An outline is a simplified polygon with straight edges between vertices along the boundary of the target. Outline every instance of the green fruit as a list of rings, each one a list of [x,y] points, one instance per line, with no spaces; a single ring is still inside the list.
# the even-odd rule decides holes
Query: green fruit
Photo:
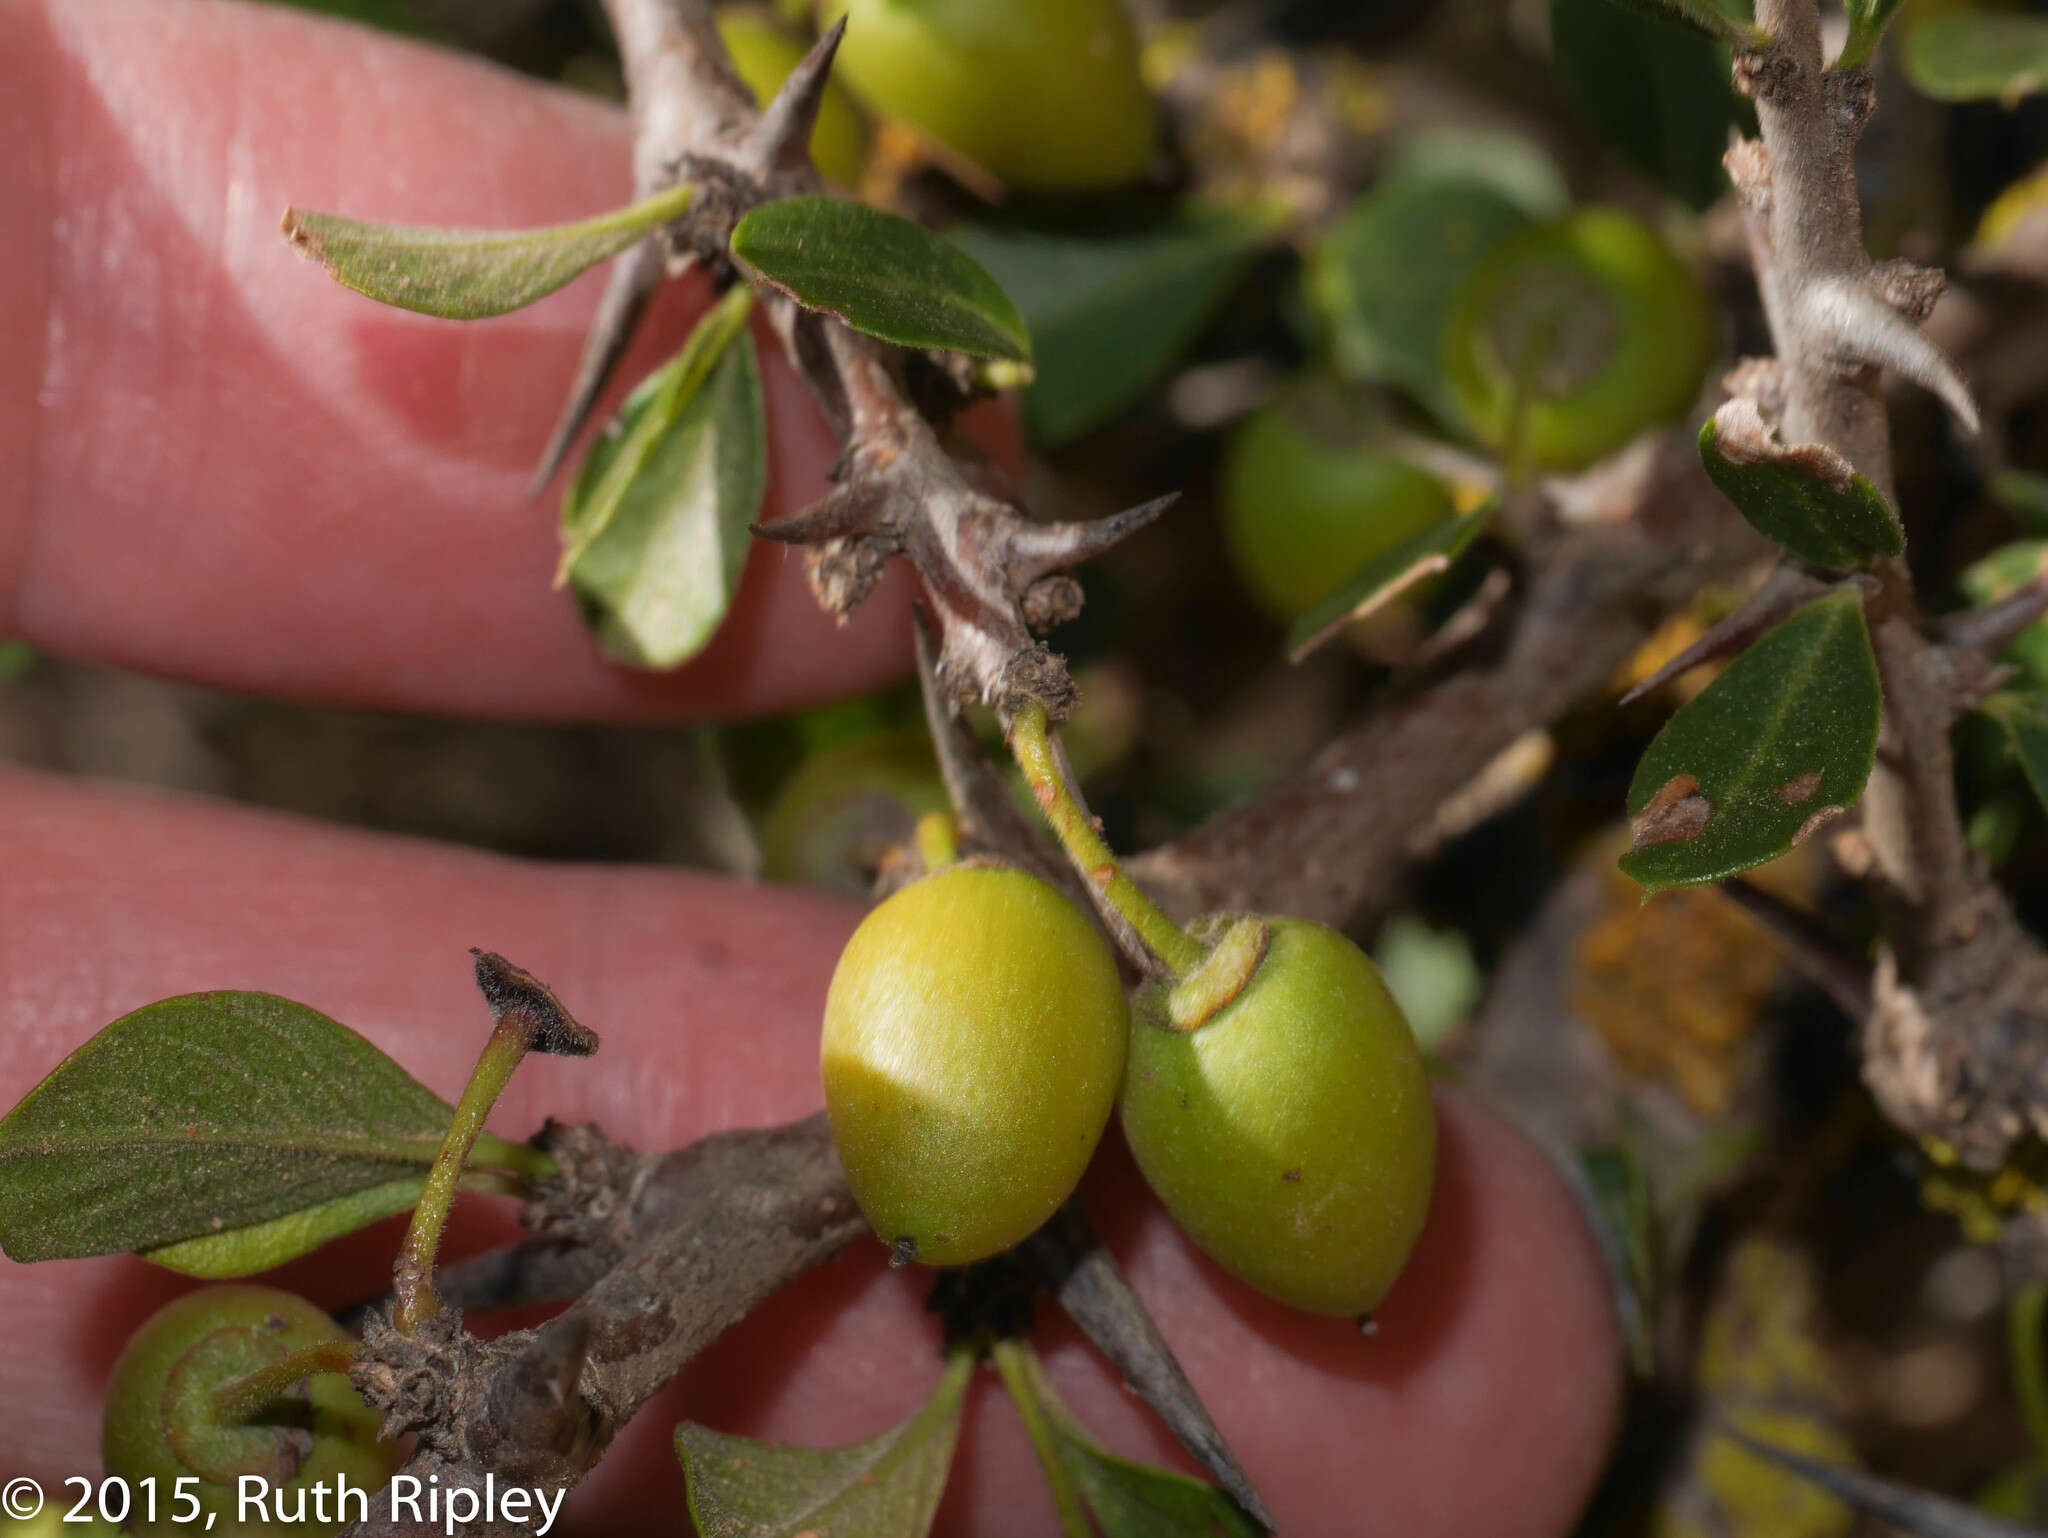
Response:
[[[1645,223],[1619,210],[1590,206],[1554,223],[1526,227],[1497,244],[1466,278],[1446,328],[1446,374],[1454,401],[1473,433],[1486,444],[1538,467],[1581,468],[1621,447],[1643,430],[1682,413],[1694,400],[1715,351],[1715,322],[1709,299],[1696,279]],[[1518,436],[1515,417],[1526,392]]]
[[[903,1256],[934,1265],[963,1265],[1007,1249],[1036,1231],[1075,1188],[1107,1123],[1124,1063],[1127,1010],[1115,960],[1094,924],[1048,885],[1015,869],[956,864],[913,883],[875,908],[850,938],[829,988],[822,1041],[822,1072],[833,1139],[854,1194],[875,1232]]]
[[[750,6],[723,7],[716,16],[717,31],[740,77],[764,107],[807,52],[806,45],[771,14]],[[859,110],[834,78],[827,83],[809,146],[812,163],[826,180],[849,188],[858,184],[867,149],[867,127]]]
[[[1260,605],[1282,624],[1292,623],[1366,562],[1455,513],[1451,495],[1437,479],[1406,462],[1367,448],[1336,445],[1284,403],[1261,408],[1233,431],[1222,468],[1222,507],[1226,537],[1238,570]]]
[[[827,23],[845,14],[849,23],[835,66],[839,75],[876,114],[909,122],[1007,184],[1044,192],[1080,191],[1121,185],[1139,177],[1151,159],[1155,138],[1154,107],[1140,77],[1136,37],[1119,0],[821,0],[822,19]]]
[[[1149,1184],[1190,1237],[1225,1268],[1276,1299],[1313,1312],[1356,1317],[1372,1309],[1396,1280],[1419,1234],[1428,1208],[1434,1173],[1435,1122],[1423,1063],[1407,1024],[1368,958],[1345,937],[1321,925],[1272,917],[1267,947],[1241,986],[1206,992],[1228,1000],[1191,1030],[1170,1024],[1207,977],[1200,971],[1178,990],[1148,982],[1135,996],[1121,1115],[1129,1144]]]
[[[920,732],[877,732],[811,756],[785,782],[765,816],[761,832],[763,874],[773,880],[799,883],[863,897],[871,890],[875,873],[887,851],[908,841],[920,815],[951,808],[929,741]]]
[[[155,1522],[138,1505],[128,1519],[133,1533],[168,1538],[212,1525],[245,1538],[335,1534],[343,1527],[334,1497],[337,1477],[372,1495],[389,1481],[398,1464],[397,1446],[377,1439],[380,1420],[343,1376],[319,1373],[245,1420],[222,1419],[211,1404],[214,1391],[304,1348],[348,1339],[329,1317],[296,1295],[265,1286],[236,1284],[205,1288],[176,1299],[145,1322],[123,1349],[108,1383],[102,1429],[102,1458],[107,1474],[127,1481],[132,1491],[147,1477],[157,1481]],[[246,1475],[262,1479],[266,1521],[239,1519],[239,1480]],[[317,1522],[315,1486],[326,1492],[330,1522]],[[203,1515],[194,1517],[189,1504],[174,1498],[178,1490],[192,1492]],[[304,1520],[292,1520],[304,1498]]]

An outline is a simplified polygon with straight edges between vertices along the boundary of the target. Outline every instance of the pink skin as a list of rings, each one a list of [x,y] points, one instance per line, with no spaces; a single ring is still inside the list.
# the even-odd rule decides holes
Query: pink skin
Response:
[[[339,291],[274,237],[287,200],[373,217],[505,225],[574,218],[625,198],[626,131],[616,113],[447,56],[290,14],[182,0],[0,0],[0,427],[0,624],[52,650],[287,696],[500,716],[618,720],[780,710],[901,674],[908,583],[892,583],[843,634],[813,612],[795,561],[758,551],[738,616],[704,660],[663,681],[606,667],[548,582],[550,518],[519,500],[596,294],[591,279],[524,315],[470,328],[399,315]],[[591,1062],[538,1061],[522,1071],[492,1125],[516,1138],[553,1113],[652,1147],[814,1110],[817,1017],[833,960],[857,913],[819,898],[662,872],[531,865],[226,808],[0,771],[0,1108],[17,1098],[101,1023],[167,993],[228,986],[285,992],[355,1025],[452,1099],[486,1029],[464,950],[484,944],[535,970],[605,1041]],[[1566,1532],[1599,1466],[1616,1414],[1616,1335],[1596,1257],[1567,1194],[1534,1150],[1472,1102],[1444,1096],[1442,1171],[1429,1229],[1374,1338],[1266,1303],[1191,1251],[1147,1198],[1114,1138],[1087,1186],[1091,1207],[1288,1533],[1543,1537]],[[824,1443],[869,1436],[912,1408],[938,1369],[920,1274],[889,1271],[867,1242],[787,1290],[709,1352],[635,1425],[569,1508],[574,1533],[686,1531],[669,1431],[685,1415],[735,1432]],[[0,1438],[13,1476],[94,1472],[99,1387],[128,1330],[184,1283],[128,1258],[0,1268]],[[998,1535],[1051,1531],[1052,1513],[1015,1418],[987,1383],[976,1389],[940,1530]],[[1112,1450],[1185,1465],[1174,1446],[1064,1323],[1049,1316],[1041,1337],[1059,1388]],[[765,348],[776,461],[770,513],[816,496],[832,445],[798,385]],[[397,1233],[388,1223],[284,1271],[279,1279],[334,1307],[378,1287]],[[450,1242],[458,1254],[512,1233],[510,1205],[479,1198],[459,1209]],[[640,361],[675,343],[688,305],[675,299]]]

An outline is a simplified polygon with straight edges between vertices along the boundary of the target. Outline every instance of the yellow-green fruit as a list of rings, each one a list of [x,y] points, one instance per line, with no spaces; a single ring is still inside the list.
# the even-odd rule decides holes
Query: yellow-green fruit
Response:
[[[766,104],[805,55],[807,46],[769,12],[748,6],[722,8],[716,15],[717,31],[739,75],[760,104]],[[829,181],[851,188],[859,181],[867,146],[867,125],[845,90],[833,79],[826,84],[809,147],[813,166]]]
[[[1645,429],[1680,414],[1693,402],[1715,351],[1714,316],[1708,297],[1693,274],[1643,221],[1616,209],[1588,206],[1555,223],[1530,226],[1504,239],[1467,276],[1445,333],[1447,379],[1455,402],[1473,433],[1488,445],[1541,468],[1576,469],[1616,450]]]
[[[1449,493],[1438,480],[1410,464],[1367,448],[1338,446],[1298,419],[1285,403],[1265,407],[1246,419],[1232,434],[1222,470],[1222,508],[1226,535],[1236,566],[1258,603],[1281,623],[1292,623],[1366,562],[1450,516],[1456,511]]]
[[[1403,1016],[1366,955],[1339,933],[1305,921],[1273,917],[1267,953],[1233,999],[1190,1032],[1171,1029],[1167,987],[1149,982],[1135,996],[1121,1115],[1129,1144],[1148,1183],[1191,1238],[1226,1269],[1276,1299],[1312,1312],[1356,1317],[1374,1308],[1395,1280],[1414,1246],[1429,1206],[1434,1173],[1435,1121],[1422,1060]]]
[[[1034,1232],[1075,1188],[1109,1118],[1124,1063],[1128,1012],[1115,961],[1095,925],[1048,885],[1015,869],[956,864],[915,882],[873,909],[849,940],[829,988],[822,1042],[823,1083],[833,1138],[853,1193],[877,1235],[905,1256],[935,1265],[964,1265],[1009,1248]]]
[[[1136,179],[1149,164],[1155,141],[1154,111],[1140,76],[1137,40],[1120,0],[821,0],[821,19],[828,24],[843,14],[849,23],[834,66],[840,76],[876,114],[910,123],[1006,183],[1027,190],[1062,192],[1113,187]]]
[[[108,1385],[102,1423],[102,1458],[106,1472],[139,1491],[141,1479],[157,1480],[155,1521],[138,1505],[127,1520],[132,1531],[147,1538],[169,1538],[211,1526],[243,1538],[334,1534],[342,1528],[333,1494],[340,1478],[372,1495],[386,1484],[397,1467],[397,1446],[378,1439],[379,1418],[340,1374],[321,1374],[306,1379],[303,1394],[288,1394],[244,1421],[222,1420],[211,1407],[212,1391],[307,1347],[348,1338],[328,1316],[294,1294],[263,1286],[236,1284],[204,1288],[172,1301],[143,1324],[118,1357]],[[262,1480],[263,1520],[241,1521],[240,1480],[247,1475]],[[337,1520],[317,1521],[318,1489],[327,1492],[326,1510]],[[173,1492],[189,1491],[199,1503],[199,1516]]]

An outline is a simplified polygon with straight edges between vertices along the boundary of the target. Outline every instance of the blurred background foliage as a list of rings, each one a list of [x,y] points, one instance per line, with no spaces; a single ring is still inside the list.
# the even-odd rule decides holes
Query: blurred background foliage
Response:
[[[1484,588],[1487,560],[1471,557],[1294,666],[1285,661],[1286,626],[1356,565],[1487,497],[1504,453],[1447,370],[1441,336],[1467,278],[1504,239],[1593,203],[1626,209],[1704,284],[1723,360],[1769,349],[1719,156],[1748,107],[1728,89],[1726,49],[1597,0],[1298,0],[1147,4],[1139,7],[1145,77],[1163,105],[1167,147],[1139,185],[1108,195],[1012,193],[949,147],[838,101],[814,151],[834,180],[945,228],[1000,278],[1034,326],[1039,374],[1021,402],[1034,453],[1023,486],[1032,507],[1080,519],[1181,490],[1176,510],[1085,572],[1086,611],[1057,635],[1083,691],[1068,746],[1114,845],[1138,850],[1191,826],[1309,754],[1416,659],[1435,622]],[[1887,1131],[1858,1085],[1852,1028],[1753,920],[1705,888],[1644,904],[1613,865],[1630,773],[1670,709],[1712,675],[1699,672],[1623,709],[1605,700],[1515,745],[1480,787],[1446,786],[1441,849],[1362,930],[1444,1074],[1474,1081],[1552,1146],[1603,1228],[1640,1370],[1633,1414],[1586,1534],[1833,1535],[1853,1530],[1849,1509],[1710,1435],[1717,1416],[1794,1450],[2046,1521],[2038,1295],[2015,1314],[1995,1236],[1999,1214],[2048,1200],[2034,1170],[1970,1178]],[[31,765],[206,793],[351,824],[555,860],[654,861],[862,894],[891,846],[942,797],[913,685],[798,717],[691,729],[565,728],[420,719],[261,702],[40,657],[0,645],[0,754]],[[1966,453],[1924,398],[1895,397],[1900,505],[1921,590],[1942,608],[1991,602],[2048,565],[2048,99],[2013,87],[2016,60],[2048,24],[2022,7],[1911,0],[1878,60],[1880,106],[1860,162],[1871,251],[1949,265],[1954,293],[1933,324],[1982,392],[1988,437]],[[305,7],[478,54],[572,88],[618,98],[619,74],[595,0],[305,0]],[[1972,836],[2037,928],[2048,928],[2048,760],[2015,713],[1959,727],[1959,787]],[[800,0],[728,20],[758,89],[789,64],[810,23]],[[1760,873],[1760,885],[1859,930],[1857,899],[1810,849]],[[1710,590],[1614,682],[1613,697],[1699,634],[1741,595]],[[1941,26],[1990,14],[2007,26],[1992,69]],[[2015,687],[2048,691],[2048,626],[2014,645]]]

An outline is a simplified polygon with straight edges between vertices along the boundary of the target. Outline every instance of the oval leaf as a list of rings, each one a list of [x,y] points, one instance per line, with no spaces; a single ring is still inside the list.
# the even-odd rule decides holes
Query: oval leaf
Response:
[[[979,357],[1028,362],[1032,356],[1030,334],[1018,310],[995,280],[966,252],[911,221],[846,199],[812,196],[766,203],[749,212],[732,232],[731,251],[741,263],[805,307],[834,314],[853,329],[900,346],[948,350]]]
[[[1382,185],[1359,200],[1323,234],[1312,252],[1306,274],[1306,292],[1327,330],[1336,367],[1351,378],[1397,384],[1442,414],[1451,409],[1443,377],[1444,330],[1465,275],[1496,243],[1530,221],[1521,206],[1489,182],[1475,177],[1404,180]]]
[[[2048,692],[2002,692],[1986,699],[1979,707],[2002,727],[2030,786],[2044,807],[2048,807]]]
[[[560,526],[564,550],[557,582],[566,581],[578,560],[607,528],[656,447],[675,424],[740,331],[752,307],[752,291],[737,284],[696,324],[675,358],[638,384],[623,406],[616,421],[595,440],[563,502]]]
[[[648,669],[671,669],[693,656],[709,641],[731,605],[765,489],[767,456],[765,417],[753,340],[741,329],[709,377],[655,439],[600,533],[589,539],[568,565],[568,576],[606,653],[618,660]]]
[[[1710,417],[1699,434],[1699,451],[1708,476],[1753,527],[1801,559],[1830,570],[1847,571],[1902,553],[1906,541],[1897,517],[1870,481],[1857,473],[1845,488],[1803,473],[1787,461],[1736,463],[1719,452],[1716,422]]]
[[[1908,77],[1922,93],[1943,101],[1998,99],[2009,103],[2040,90],[2048,79],[2048,18],[1971,9],[1951,12],[1913,26],[1905,38],[1901,59]]]
[[[867,1442],[835,1450],[778,1446],[720,1433],[686,1421],[678,1426],[674,1441],[686,1476],[689,1511],[701,1538],[799,1538],[805,1534],[847,1538],[919,1538],[929,1531],[948,1474],[973,1356],[963,1351],[952,1356],[933,1395],[911,1420]]]
[[[1552,0],[1550,15],[1553,60],[1601,141],[1696,210],[1710,206],[1728,187],[1722,162],[1732,128],[1743,122],[1742,103],[1732,90],[1725,50],[1716,43],[1663,25],[1604,0]]]
[[[283,232],[292,245],[345,286],[384,303],[443,318],[474,319],[500,315],[532,303],[563,286],[589,268],[623,250],[650,229],[679,217],[689,206],[694,188],[686,184],[590,221],[544,228],[502,232],[394,226],[293,208],[284,215]]]
[[[1288,640],[1289,660],[1297,663],[1338,634],[1349,624],[1371,614],[1402,592],[1428,576],[1447,570],[1491,519],[1497,506],[1490,502],[1468,514],[1443,520],[1369,561],[1302,616],[1291,629]]]
[[[264,993],[215,992],[169,998],[114,1021],[65,1060],[0,1123],[0,1248],[18,1262],[154,1249],[301,1213],[408,1177],[432,1164],[452,1114],[449,1106],[361,1036],[307,1007]]]
[[[2048,575],[2048,540],[2030,539],[2007,544],[1966,569],[1959,580],[1961,588],[1973,607],[1982,607],[2004,599]],[[2019,668],[2022,683],[2036,689],[2048,689],[2048,619],[2027,627],[2007,645],[1999,660]]]
[[[1618,7],[1645,17],[1681,28],[1702,38],[1732,45],[1757,45],[1768,39],[1753,25],[1739,19],[1714,0],[1612,0]]]
[[[1872,766],[1879,726],[1880,689],[1859,597],[1846,591],[1818,601],[1770,631],[1672,718],[1645,753],[1628,795],[1634,845],[1619,865],[1651,893],[1670,886],[1720,880],[1778,857],[1859,799]]]
[[[955,227],[949,237],[983,267],[1017,303],[1029,328],[1036,377],[1022,397],[1027,426],[1041,445],[1062,444],[1102,424],[1139,398],[1193,340],[1271,234],[1272,222],[1229,210],[1187,205],[1161,224],[1140,231],[1083,238],[1022,229]]]
[[[275,1267],[379,1220],[411,1209],[417,1204],[425,1186],[425,1172],[362,1190],[315,1207],[259,1223],[209,1234],[143,1252],[143,1258],[163,1268],[194,1277],[220,1279],[248,1276]]]

